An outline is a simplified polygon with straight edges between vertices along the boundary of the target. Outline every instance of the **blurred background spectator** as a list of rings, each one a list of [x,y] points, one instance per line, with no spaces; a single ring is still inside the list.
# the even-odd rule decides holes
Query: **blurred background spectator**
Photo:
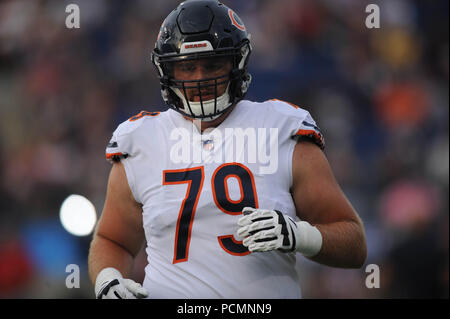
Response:
[[[246,97],[258,101],[279,97],[309,110],[323,131],[327,142],[326,154],[339,182],[365,223],[368,245],[368,258],[365,266],[357,270],[334,269],[313,263],[299,256],[298,265],[304,298],[448,298],[449,240],[449,138],[448,131],[449,91],[448,1],[394,0],[387,1],[331,0],[223,0],[242,17],[251,34],[254,48],[250,62],[250,70],[254,80]],[[150,56],[162,19],[181,1],[163,0],[106,1],[102,0],[40,1],[2,0],[0,7],[0,298],[93,298],[93,288],[87,276],[87,255],[91,236],[76,237],[66,232],[59,221],[59,209],[63,200],[72,193],[84,195],[93,202],[99,215],[102,209],[110,166],[104,159],[105,146],[117,125],[142,110],[153,111],[165,110]],[[369,29],[365,27],[366,7],[370,3],[378,3],[381,13],[381,29]],[[79,264],[81,276],[80,289],[66,289],[67,264]],[[379,289],[367,289],[365,267],[370,264],[379,265],[381,278]],[[80,29],[67,29],[65,7],[72,3],[80,7]],[[142,254],[135,268],[135,279],[141,279],[145,258]]]

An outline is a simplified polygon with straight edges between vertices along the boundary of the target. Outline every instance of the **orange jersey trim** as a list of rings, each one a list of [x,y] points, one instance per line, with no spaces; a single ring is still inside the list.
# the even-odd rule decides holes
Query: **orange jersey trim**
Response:
[[[120,152],[118,153],[106,153],[106,159],[110,159],[115,156],[124,156],[124,154]]]
[[[135,121],[145,116],[150,116],[152,117],[157,116],[161,113],[159,112],[152,112],[146,111],[142,111],[138,114],[133,116],[128,119],[130,121]]]
[[[315,131],[313,130],[308,130],[300,129],[293,135],[298,136],[304,136],[306,137],[313,136],[317,144],[319,144],[319,146],[322,150],[325,147],[324,140],[322,136]]]

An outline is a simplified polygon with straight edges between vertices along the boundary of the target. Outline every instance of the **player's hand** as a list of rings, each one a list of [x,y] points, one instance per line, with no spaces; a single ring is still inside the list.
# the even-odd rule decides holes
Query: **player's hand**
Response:
[[[305,221],[296,222],[290,217],[276,210],[269,210],[246,207],[242,211],[244,215],[238,221],[239,228],[236,235],[241,238],[245,238],[242,243],[252,252],[261,252],[274,250],[278,250],[284,252],[299,252],[308,257],[316,255],[320,250],[322,246],[322,236],[319,230]]]
[[[244,216],[238,220],[238,225],[241,226],[237,231],[237,235],[242,238],[245,238],[242,243],[252,252],[260,252],[273,250],[277,249],[284,252],[290,252],[295,250],[296,244],[295,229],[298,227],[294,220],[278,211],[274,210],[257,209],[248,207],[244,207],[243,212]]]
[[[118,270],[111,268],[104,268],[98,275],[96,279],[95,289],[96,299],[131,299],[146,298],[148,295],[148,291],[139,284],[130,279],[124,279]]]

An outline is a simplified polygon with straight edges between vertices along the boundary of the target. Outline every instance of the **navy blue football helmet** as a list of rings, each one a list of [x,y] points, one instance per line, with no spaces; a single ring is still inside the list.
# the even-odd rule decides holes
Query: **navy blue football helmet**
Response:
[[[251,81],[251,76],[248,72],[248,62],[251,51],[250,38],[242,21],[234,11],[216,0],[188,0],[182,3],[167,16],[162,25],[152,55],[152,61],[157,70],[161,86],[162,97],[169,107],[188,117],[205,120],[213,120],[225,112],[245,96]],[[173,66],[175,62],[210,58],[227,59],[232,62],[232,68],[229,74],[213,78],[207,78],[199,80],[178,80],[174,78]],[[186,89],[198,89],[199,102],[189,101],[186,97]],[[206,88],[213,93],[214,98],[203,101],[201,92]],[[228,83],[224,94],[217,96],[217,85]]]

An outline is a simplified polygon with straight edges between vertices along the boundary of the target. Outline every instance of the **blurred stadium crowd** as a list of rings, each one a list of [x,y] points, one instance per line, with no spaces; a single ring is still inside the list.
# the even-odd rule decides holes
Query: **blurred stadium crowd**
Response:
[[[368,246],[368,260],[361,270],[344,270],[325,267],[299,257],[298,265],[304,298],[448,298],[449,243],[449,137],[448,133],[449,91],[448,1],[394,0],[385,1],[335,0],[308,1],[304,0],[223,0],[238,13],[252,35],[254,45],[249,67],[254,79],[246,98],[258,101],[277,98],[291,102],[309,110],[323,131],[327,145],[325,151],[339,183],[365,223]],[[93,298],[93,288],[87,277],[87,254],[91,236],[77,237],[68,234],[61,226],[58,215],[61,203],[70,194],[80,194],[90,199],[101,214],[110,166],[104,159],[105,146],[117,125],[142,110],[165,110],[155,72],[149,58],[163,18],[180,2],[172,0],[107,1],[103,0],[43,1],[3,0],[0,6],[0,298]],[[366,6],[369,2],[378,4],[381,11],[381,29],[365,28]],[[65,284],[67,264],[79,264],[82,278],[80,289],[67,289]],[[70,2],[80,6],[81,24],[80,29],[67,29],[65,8]],[[380,289],[367,289],[365,265],[378,264],[381,276]],[[143,259],[137,264],[136,277],[142,276]]]

